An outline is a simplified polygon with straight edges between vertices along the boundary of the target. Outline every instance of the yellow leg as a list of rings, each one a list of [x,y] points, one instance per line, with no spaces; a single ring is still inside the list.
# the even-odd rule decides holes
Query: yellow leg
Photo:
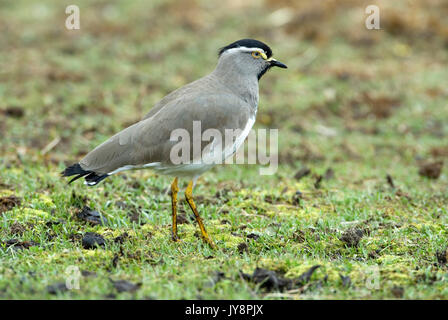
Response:
[[[193,181],[190,181],[185,192],[186,199],[189,205],[195,216],[197,222],[200,228],[203,240],[209,244],[212,248],[216,248],[215,244],[213,242],[206,231],[206,230],[202,221],[201,217],[200,217],[195,204],[193,200],[192,192],[193,186]]]
[[[179,238],[177,232],[177,203],[178,185],[178,178],[176,177],[172,183],[171,186],[172,209],[172,240],[175,241],[179,241]]]

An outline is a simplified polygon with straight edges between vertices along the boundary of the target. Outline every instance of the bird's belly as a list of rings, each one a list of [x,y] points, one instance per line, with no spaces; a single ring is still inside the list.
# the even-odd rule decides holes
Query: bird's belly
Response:
[[[112,175],[123,171],[134,170],[150,169],[160,174],[165,175],[187,177],[195,177],[200,175],[211,168],[216,164],[196,163],[180,164],[176,165],[170,164],[164,164],[159,162],[156,162],[143,165],[128,165],[117,169],[107,174]]]
[[[152,167],[155,172],[165,175],[185,177],[196,177],[202,174],[212,168],[216,164],[194,163],[189,164],[169,165],[159,164],[161,165]]]

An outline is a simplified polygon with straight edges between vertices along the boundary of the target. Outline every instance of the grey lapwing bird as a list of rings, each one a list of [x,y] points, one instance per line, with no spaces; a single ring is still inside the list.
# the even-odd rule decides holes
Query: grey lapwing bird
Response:
[[[174,180],[171,185],[172,211],[172,239],[178,242],[177,225],[177,207],[178,177],[188,177],[189,182],[185,192],[186,199],[197,220],[203,239],[214,248],[213,242],[206,231],[193,199],[192,191],[197,178],[216,164],[201,157],[208,146],[201,141],[199,147],[194,146],[197,141],[191,141],[195,129],[194,123],[199,123],[201,134],[211,128],[224,136],[226,130],[234,130],[238,133],[230,142],[226,141],[218,153],[218,158],[224,159],[233,155],[248,135],[255,121],[259,98],[259,79],[272,67],[288,68],[282,63],[272,58],[272,49],[263,42],[252,39],[242,39],[220,49],[217,66],[213,72],[168,94],[159,102],[138,122],[116,134],[98,146],[77,163],[68,167],[62,172],[62,176],[75,176],[70,183],[84,176],[86,186],[93,186],[111,175],[127,170],[149,168],[161,174],[173,176]],[[178,142],[172,140],[172,132],[177,129],[183,129],[191,138],[181,146],[191,153],[183,161],[173,160],[173,149]]]

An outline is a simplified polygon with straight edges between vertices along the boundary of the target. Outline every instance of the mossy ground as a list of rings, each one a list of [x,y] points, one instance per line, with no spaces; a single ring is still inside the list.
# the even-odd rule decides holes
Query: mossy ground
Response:
[[[0,6],[0,132],[0,198],[20,197],[20,204],[0,214],[0,298],[36,299],[57,298],[253,299],[272,298],[305,299],[444,299],[448,298],[448,270],[442,259],[448,244],[448,178],[445,167],[437,180],[418,175],[420,162],[446,159],[448,152],[448,49],[448,26],[442,23],[448,9],[442,1],[433,1],[430,9],[424,1],[404,1],[399,4],[380,3],[382,30],[365,30],[364,9],[372,1],[343,1],[314,4],[308,1],[215,2],[190,0],[186,1],[76,1],[81,10],[81,30],[69,31],[64,28],[66,1],[1,1]],[[290,69],[269,71],[260,82],[260,102],[256,128],[279,128],[279,168],[274,176],[261,176],[256,165],[218,166],[201,177],[194,192],[200,213],[219,250],[208,248],[197,236],[198,229],[186,204],[181,203],[187,222],[179,225],[180,244],[170,241],[170,215],[169,178],[142,171],[117,175],[90,189],[78,182],[68,186],[58,172],[116,132],[139,119],[151,106],[170,91],[213,70],[218,47],[247,36],[266,41],[274,50],[274,55]],[[320,265],[305,288],[281,292],[264,290],[240,277],[240,272],[251,273],[257,266],[281,272],[288,278],[297,277],[314,265]],[[52,295],[46,286],[66,281],[69,265],[84,271],[79,288]],[[91,226],[76,218],[77,211],[86,204],[108,218],[108,226]],[[106,247],[93,250],[82,249],[80,238],[86,232],[97,232],[106,239]],[[117,292],[110,279],[142,283],[136,292]],[[359,229],[365,233],[357,245],[351,246],[340,240],[345,231]],[[311,174],[298,180],[293,176],[304,165],[311,169]],[[21,249],[6,244],[12,238],[32,245]],[[217,271],[226,274],[218,283],[212,281]],[[341,276],[350,277],[351,285],[344,285]],[[128,234],[121,243],[113,240],[124,233]],[[319,174],[325,178],[316,186]],[[390,174],[394,187],[385,178]],[[301,191],[299,204],[295,192]]]

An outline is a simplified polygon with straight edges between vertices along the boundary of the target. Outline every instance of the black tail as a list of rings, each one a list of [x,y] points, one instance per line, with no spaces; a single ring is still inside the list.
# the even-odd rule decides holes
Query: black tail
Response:
[[[108,174],[98,175],[95,172],[82,169],[78,162],[68,167],[63,171],[61,173],[62,176],[65,177],[77,175],[68,182],[69,184],[78,179],[85,176],[86,181],[88,186],[93,186],[97,184],[101,181],[109,176]]]

